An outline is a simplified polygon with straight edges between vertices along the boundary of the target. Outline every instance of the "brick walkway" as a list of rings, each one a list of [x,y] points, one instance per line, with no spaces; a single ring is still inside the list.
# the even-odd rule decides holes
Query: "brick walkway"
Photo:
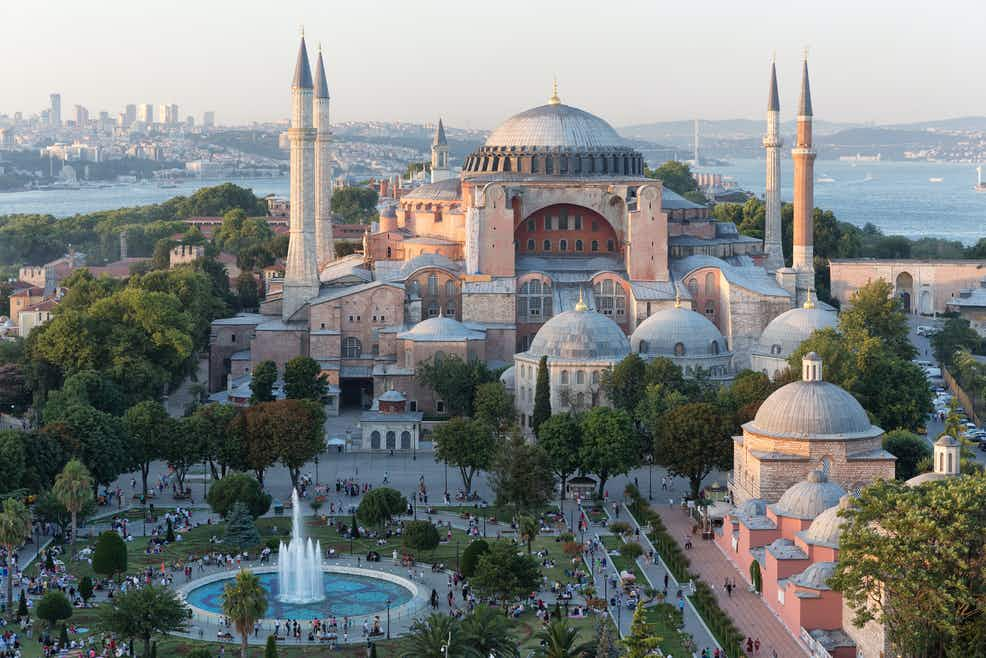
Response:
[[[685,552],[691,562],[690,570],[699,574],[703,580],[713,588],[720,606],[732,619],[737,628],[748,637],[759,638],[761,645],[760,656],[770,657],[772,649],[776,651],[779,658],[798,658],[811,655],[795,639],[759,596],[747,590],[747,583],[737,569],[727,559],[713,542],[697,538],[693,543],[693,548]],[[687,515],[679,507],[655,506],[669,532],[680,543],[682,537],[691,532],[691,524]],[[727,576],[736,581],[739,586],[729,598],[722,587]]]

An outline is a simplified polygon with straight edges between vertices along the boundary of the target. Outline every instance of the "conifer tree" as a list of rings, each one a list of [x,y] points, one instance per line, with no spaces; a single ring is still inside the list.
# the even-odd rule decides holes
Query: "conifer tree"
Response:
[[[644,658],[660,645],[662,638],[652,635],[651,626],[646,622],[643,602],[639,602],[635,611],[629,635],[623,641],[627,658]]]
[[[551,416],[550,387],[546,356],[542,356],[539,363],[538,368],[535,391],[535,402],[531,421],[533,430],[536,433],[541,424]]]
[[[253,517],[246,505],[241,502],[237,502],[233,506],[226,524],[225,542],[242,549],[248,548],[260,544],[261,539]]]

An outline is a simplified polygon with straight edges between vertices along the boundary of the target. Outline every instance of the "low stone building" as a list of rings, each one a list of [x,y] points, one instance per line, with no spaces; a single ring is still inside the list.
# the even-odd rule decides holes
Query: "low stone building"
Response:
[[[375,399],[371,408],[360,415],[359,423],[362,434],[362,449],[373,451],[393,451],[414,452],[418,450],[421,434],[422,412],[407,410],[407,398],[399,391],[389,390]]]
[[[882,279],[894,286],[894,292],[908,313],[927,315],[945,312],[949,303],[960,295],[961,290],[978,287],[986,269],[986,260],[901,260],[879,259],[830,259],[831,295],[843,305],[847,304],[852,294],[861,287],[876,279]]]

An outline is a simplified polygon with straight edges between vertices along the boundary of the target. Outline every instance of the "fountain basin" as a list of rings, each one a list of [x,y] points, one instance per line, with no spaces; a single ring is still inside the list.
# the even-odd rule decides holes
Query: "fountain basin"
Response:
[[[292,603],[279,600],[277,567],[253,569],[267,593],[268,607],[261,623],[287,619],[301,620],[350,617],[354,622],[365,617],[371,617],[386,611],[389,598],[391,614],[396,615],[409,614],[427,604],[427,595],[415,583],[395,574],[339,565],[322,567],[322,590],[325,596],[324,600],[311,603]],[[222,595],[224,586],[235,578],[236,571],[218,573],[183,585],[177,590],[198,617],[217,622],[222,614]]]

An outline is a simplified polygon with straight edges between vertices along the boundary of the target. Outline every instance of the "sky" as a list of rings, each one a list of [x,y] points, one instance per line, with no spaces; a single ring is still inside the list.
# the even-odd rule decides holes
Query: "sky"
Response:
[[[151,3],[128,0],[3,0],[0,34],[0,112],[33,114],[45,108],[51,91],[62,93],[62,118],[69,117],[75,104],[114,115],[127,103],[178,103],[182,117],[214,109],[221,124],[286,119],[290,110],[290,83],[302,24],[312,51],[322,43],[332,100],[333,122],[376,120],[432,123],[441,115],[450,126],[487,130],[514,113],[546,102],[556,75],[562,101],[600,115],[615,126],[679,119],[761,118],[765,107],[769,61],[776,52],[783,119],[792,116],[797,103],[802,52],[808,46],[815,117],[832,121],[894,123],[986,113],[986,85],[983,80],[986,4],[979,0],[926,2],[872,0],[784,1],[552,0],[386,0],[160,0]]]

